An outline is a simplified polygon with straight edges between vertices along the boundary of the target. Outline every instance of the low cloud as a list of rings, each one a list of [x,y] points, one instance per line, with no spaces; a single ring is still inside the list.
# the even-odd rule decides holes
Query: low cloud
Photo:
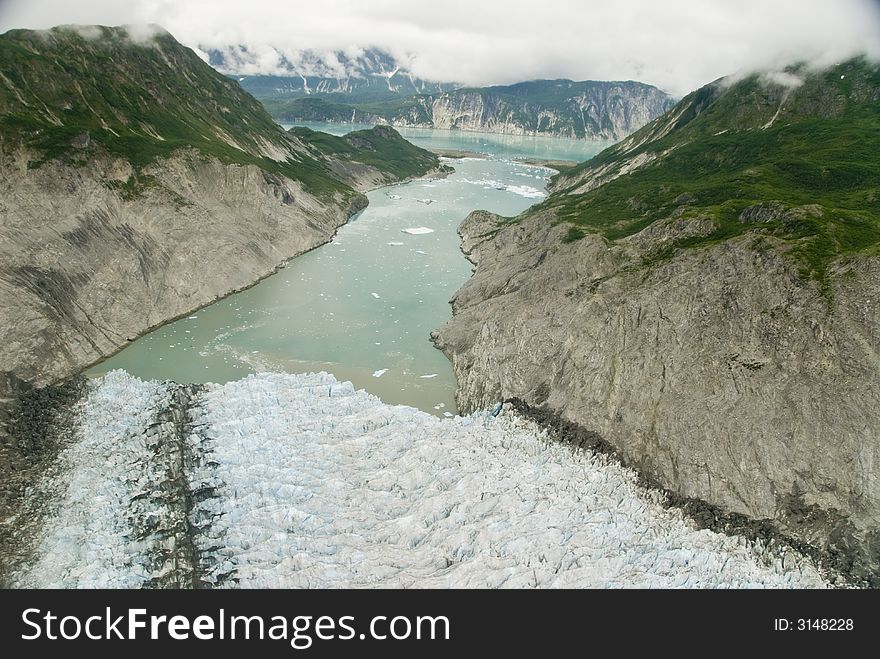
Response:
[[[581,0],[548,0],[544,2],[448,0],[440,4],[402,0],[328,0],[316,1],[252,0],[150,0],[81,0],[75,3],[45,0],[5,0],[0,7],[0,29],[19,27],[47,27],[56,23],[107,24],[159,23],[187,45],[205,49],[244,45],[258,55],[257,60],[269,68],[278,64],[278,53],[294,56],[305,49],[328,52],[379,46],[406,63],[420,77],[475,85],[508,83],[533,78],[636,79],[655,84],[679,96],[713,79],[739,71],[782,71],[787,64],[798,60],[825,66],[861,52],[880,61],[880,4],[875,0],[737,0],[664,0],[620,0],[614,3],[586,3]]]
[[[762,78],[767,82],[781,86],[790,89],[794,89],[801,86],[804,83],[804,79],[792,73],[784,71],[777,71],[775,72],[768,72],[763,74]]]

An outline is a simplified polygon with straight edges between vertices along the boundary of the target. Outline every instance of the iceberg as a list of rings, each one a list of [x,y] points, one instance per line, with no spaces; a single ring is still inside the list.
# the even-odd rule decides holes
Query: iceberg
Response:
[[[413,235],[419,235],[433,233],[434,230],[426,227],[416,227],[414,228],[408,228],[401,230],[405,233]]]

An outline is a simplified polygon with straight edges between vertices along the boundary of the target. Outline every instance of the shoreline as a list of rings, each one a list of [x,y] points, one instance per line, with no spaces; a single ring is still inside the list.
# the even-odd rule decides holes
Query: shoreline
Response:
[[[515,156],[509,159],[517,163],[542,167],[560,172],[570,169],[580,164],[578,161],[561,159],[548,159],[530,156]],[[430,151],[438,156],[453,159],[473,158],[486,160],[490,157],[488,154],[472,151],[459,149],[431,148]]]
[[[278,263],[268,272],[247,285],[234,289],[190,310],[151,326],[110,353],[86,365],[72,375],[54,380],[46,383],[45,387],[57,386],[79,377],[84,377],[90,379],[96,376],[88,376],[87,371],[112,358],[138,340],[163,327],[185,318],[229,297],[246,291],[254,287],[270,277],[276,275],[293,260],[329,244],[336,236],[340,228],[351,222],[370,205],[367,193],[386,187],[392,187],[412,181],[424,179],[444,178],[454,172],[435,169],[421,175],[408,177],[399,181],[376,186],[357,191],[364,201],[363,205],[352,203],[346,211],[347,215],[346,219],[336,227],[326,241],[297,254],[289,256]],[[353,201],[359,197],[355,196]]]
[[[433,126],[406,124],[398,124],[386,122],[367,123],[347,121],[298,119],[294,120],[284,119],[272,115],[273,120],[283,127],[289,127],[328,124],[338,126],[362,126],[366,129],[378,126],[388,126],[396,130],[405,129],[432,131],[438,131],[503,137],[526,138],[542,138],[554,140],[581,142],[603,142],[606,146],[611,146],[626,138],[626,135],[617,140],[610,138],[591,138],[570,136],[534,131],[512,132],[496,132],[488,130],[482,130],[463,128],[440,128]],[[354,128],[351,130],[361,130],[361,128]]]

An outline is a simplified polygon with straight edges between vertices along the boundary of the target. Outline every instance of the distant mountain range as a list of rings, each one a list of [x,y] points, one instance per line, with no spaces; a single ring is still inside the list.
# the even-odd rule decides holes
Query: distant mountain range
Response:
[[[383,50],[373,49],[319,53],[310,49],[287,55],[273,48],[255,49],[244,46],[206,49],[211,65],[237,80],[243,88],[261,101],[277,121],[288,122],[325,122],[382,124],[525,135],[547,135],[571,138],[620,140],[673,107],[674,99],[657,87],[634,81],[609,82],[605,81],[538,80],[503,86],[467,88],[453,82],[428,81],[413,75],[405,65]]]
[[[368,102],[395,99],[414,94],[436,93],[459,88],[460,84],[429,81],[416,77],[400,62],[387,52],[373,48],[348,52],[339,50],[321,54],[314,50],[304,50],[291,54],[285,54],[271,47],[259,50],[240,45],[221,48],[204,49],[211,65],[219,71],[237,79],[245,90],[261,100],[289,100],[313,96],[340,95],[349,102]]]

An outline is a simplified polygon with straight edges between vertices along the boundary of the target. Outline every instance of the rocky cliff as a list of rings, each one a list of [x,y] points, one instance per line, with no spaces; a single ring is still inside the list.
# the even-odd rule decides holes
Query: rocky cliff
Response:
[[[513,219],[475,212],[460,227],[464,251],[476,266],[474,277],[454,296],[453,319],[433,337],[451,359],[459,382],[458,403],[466,411],[516,397],[603,436],[629,465],[678,495],[704,500],[727,512],[769,521],[782,532],[817,547],[856,582],[880,585],[880,238],[880,114],[880,69],[859,59],[817,74],[796,67],[776,76],[755,76],[736,82],[722,81],[697,91],[651,125],[552,183],[554,192],[544,203]]]
[[[269,104],[273,114],[283,121],[345,121],[485,132],[520,135],[547,135],[570,138],[618,140],[632,133],[669,109],[675,103],[667,94],[652,86],[636,82],[611,82],[556,80],[542,80],[503,86],[458,90],[435,94],[423,94],[391,102],[361,103],[342,102],[337,98],[314,98]]]
[[[439,165],[436,157],[403,141],[393,130],[368,131],[342,149],[284,132],[254,99],[159,29],[136,35],[120,28],[71,27],[42,32],[16,30],[0,36],[0,232],[0,291],[0,370],[38,386],[67,376],[110,354],[149,329],[259,280],[286,260],[329,240],[338,226],[367,202],[358,190],[428,172]]]

